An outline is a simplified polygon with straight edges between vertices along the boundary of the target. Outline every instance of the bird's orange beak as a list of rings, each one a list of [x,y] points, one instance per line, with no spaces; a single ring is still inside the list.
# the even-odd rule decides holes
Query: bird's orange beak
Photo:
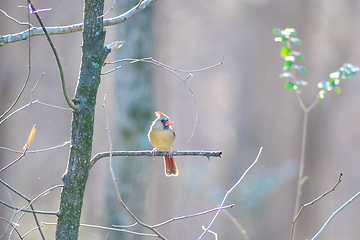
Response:
[[[169,119],[167,122],[166,120],[165,126],[169,126],[173,124]]]

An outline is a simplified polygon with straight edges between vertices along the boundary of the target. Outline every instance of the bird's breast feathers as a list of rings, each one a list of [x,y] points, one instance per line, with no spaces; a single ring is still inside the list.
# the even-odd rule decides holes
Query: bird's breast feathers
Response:
[[[153,146],[160,150],[162,150],[169,151],[172,146],[174,142],[175,136],[174,132],[170,129],[166,130],[156,131],[151,131],[149,135],[149,138]]]

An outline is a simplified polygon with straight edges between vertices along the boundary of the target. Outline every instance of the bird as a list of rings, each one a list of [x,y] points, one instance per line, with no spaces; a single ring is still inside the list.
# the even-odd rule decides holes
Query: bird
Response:
[[[168,157],[166,154],[164,157],[164,168],[166,177],[174,176],[178,176],[179,173],[173,156],[172,155],[172,148],[175,138],[175,133],[172,127],[173,123],[168,116],[161,112],[155,112],[156,118],[152,123],[149,130],[148,134],[148,138],[151,143],[155,148],[151,151],[154,155],[156,150],[168,151]]]

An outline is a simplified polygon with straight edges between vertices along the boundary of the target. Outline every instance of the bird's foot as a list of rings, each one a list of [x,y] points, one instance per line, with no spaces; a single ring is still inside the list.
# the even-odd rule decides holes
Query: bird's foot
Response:
[[[155,148],[151,150],[152,156],[153,154],[153,159],[155,159],[155,153],[157,150],[157,148]]]
[[[172,156],[172,154],[173,152],[171,147],[168,153],[170,159]]]

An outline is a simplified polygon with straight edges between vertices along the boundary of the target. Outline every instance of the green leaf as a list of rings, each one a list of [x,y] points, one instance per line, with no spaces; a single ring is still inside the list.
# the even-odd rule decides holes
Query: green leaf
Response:
[[[278,35],[282,34],[282,30],[278,28],[276,28],[272,30],[273,34],[280,34]]]
[[[289,72],[285,72],[279,75],[281,76],[279,77],[284,78],[292,78],[292,74]]]
[[[275,42],[287,42],[289,38],[288,36],[282,36],[280,37],[276,37],[274,38]]]
[[[296,51],[292,51],[292,53],[294,56],[298,56],[301,60],[304,60],[304,57],[300,52]]]
[[[293,56],[286,56],[285,59],[287,61],[293,61],[294,63],[295,57]]]
[[[296,34],[296,30],[293,28],[285,28],[287,29],[283,29],[285,30],[283,31],[285,35],[289,35],[288,36],[292,34],[296,35],[294,34]]]
[[[296,44],[300,45],[301,44],[301,40],[298,38],[290,38],[290,41],[294,42]]]
[[[291,66],[286,66],[286,63],[285,65],[282,69],[282,71],[283,73],[291,71]]]
[[[318,95],[318,99],[320,100],[324,99],[325,95],[325,90],[321,90]]]
[[[309,83],[303,80],[297,80],[297,83],[300,85],[307,86],[308,84]]]
[[[347,78],[351,75],[351,71],[348,69],[344,67],[340,67],[338,71],[344,76],[341,77],[345,78]]]
[[[296,90],[298,88],[297,85],[292,82],[288,81],[290,82],[285,83],[285,88],[288,89],[295,89]]]
[[[308,70],[304,67],[299,65],[296,65],[293,67],[303,73],[306,73],[307,71]]]
[[[353,64],[348,63],[344,63],[343,66],[348,69],[351,73],[351,74],[355,74],[359,71],[359,67],[355,66],[351,65]]]
[[[329,82],[327,81],[321,81],[323,82],[319,82],[317,86],[319,87],[317,88],[325,88],[329,87]]]
[[[334,79],[336,80],[329,80],[330,85],[335,88],[337,87],[340,82],[340,80],[338,79]]]
[[[293,66],[294,60],[295,58],[292,56],[286,56],[285,59],[284,67],[283,68],[283,72],[287,72],[291,70],[292,64]]]
[[[341,94],[341,89],[339,88],[334,88],[337,93],[340,94]]]
[[[286,57],[291,53],[291,49],[286,46],[283,46],[280,53],[281,57],[285,58]]]
[[[340,72],[338,71],[331,73],[330,76],[331,79],[336,79],[340,77]]]

